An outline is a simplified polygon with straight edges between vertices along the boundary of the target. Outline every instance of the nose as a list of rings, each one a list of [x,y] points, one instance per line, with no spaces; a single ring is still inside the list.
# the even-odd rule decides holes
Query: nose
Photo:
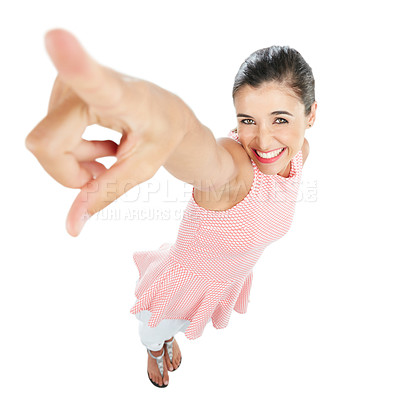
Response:
[[[259,131],[258,132],[258,144],[260,149],[263,150],[268,150],[271,145],[274,139],[272,132],[266,127],[260,127]]]

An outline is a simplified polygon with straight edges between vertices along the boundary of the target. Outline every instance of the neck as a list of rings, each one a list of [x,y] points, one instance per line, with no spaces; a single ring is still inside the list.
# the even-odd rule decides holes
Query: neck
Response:
[[[284,170],[279,172],[278,175],[279,175],[286,178],[289,176],[291,167],[291,161],[290,161]]]

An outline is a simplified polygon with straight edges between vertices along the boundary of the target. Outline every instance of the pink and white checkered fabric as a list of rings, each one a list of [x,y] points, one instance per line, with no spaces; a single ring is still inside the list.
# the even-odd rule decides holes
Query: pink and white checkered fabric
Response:
[[[201,336],[207,323],[211,319],[215,328],[219,329],[227,327],[232,311],[246,313],[253,276],[252,269],[267,246],[286,234],[290,228],[294,214],[302,171],[302,154],[300,150],[291,161],[291,170],[287,178],[276,175],[264,175],[252,160],[254,179],[250,190],[244,199],[228,210],[222,211],[213,211],[202,208],[194,200],[193,193],[188,203],[174,244],[164,243],[158,250],[134,252],[133,257],[140,273],[135,292],[137,300],[130,312],[135,314],[148,309],[152,314],[148,326],[155,327],[164,319],[185,319],[191,321],[184,335],[189,339],[195,339]],[[228,136],[240,143],[236,130],[231,130]]]

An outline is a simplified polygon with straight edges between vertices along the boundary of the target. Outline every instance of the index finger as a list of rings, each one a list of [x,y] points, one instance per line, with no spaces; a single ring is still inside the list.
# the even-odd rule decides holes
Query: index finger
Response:
[[[123,81],[119,78],[118,73],[97,63],[84,49],[77,39],[68,31],[61,29],[55,29],[46,33],[45,38],[45,43],[47,51],[54,65],[58,71],[60,78],[74,90],[76,94],[88,104],[97,108],[109,108],[118,104],[122,97],[123,91]]]

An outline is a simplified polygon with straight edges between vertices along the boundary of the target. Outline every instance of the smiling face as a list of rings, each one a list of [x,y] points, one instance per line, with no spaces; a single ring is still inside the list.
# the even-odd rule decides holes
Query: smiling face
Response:
[[[250,158],[254,161],[262,173],[269,175],[279,174],[286,177],[290,169],[290,161],[301,149],[304,141],[305,131],[311,123],[312,126],[315,118],[316,103],[314,103],[310,114],[306,117],[304,105],[291,89],[274,82],[264,83],[260,88],[254,88],[248,85],[243,86],[235,93],[234,102],[238,123],[237,127],[239,139]]]

